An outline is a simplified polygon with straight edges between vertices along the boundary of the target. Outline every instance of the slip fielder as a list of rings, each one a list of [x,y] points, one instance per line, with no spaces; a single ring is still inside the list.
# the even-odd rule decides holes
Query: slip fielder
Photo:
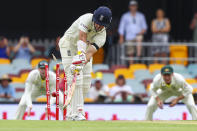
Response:
[[[45,61],[40,61],[38,65],[38,69],[35,69],[30,72],[27,79],[25,83],[25,91],[22,97],[18,106],[18,108],[15,115],[14,119],[18,120],[22,120],[24,114],[26,110],[27,107],[28,109],[28,113],[30,113],[30,112],[32,108],[32,100],[34,100],[38,97],[42,95],[46,95],[46,89],[45,72],[45,64],[49,64]],[[54,72],[49,71],[49,80],[50,98],[50,105],[54,104],[56,102],[56,98],[51,96],[52,92],[56,92],[56,76]],[[63,105],[63,96],[62,92],[59,92],[60,109],[62,109]],[[31,114],[27,114],[29,115]]]
[[[68,87],[70,87],[73,76],[76,70],[79,72],[74,93],[70,103],[67,108],[67,120],[85,120],[84,107],[84,98],[85,98],[89,88],[90,88],[91,82],[92,62],[92,58],[93,54],[97,52],[97,50],[105,44],[106,38],[106,29],[110,24],[112,19],[112,15],[111,11],[108,7],[102,6],[96,10],[95,9],[94,14],[90,13],[85,14],[79,17],[70,27],[65,33],[63,37],[60,40],[59,45],[62,59],[62,63],[68,79]],[[74,64],[76,63],[81,63],[79,64]]]
[[[197,108],[196,108],[192,94],[192,90],[193,90],[192,86],[187,83],[183,77],[183,76],[177,73],[173,73],[173,69],[171,66],[167,65],[168,66],[164,66],[161,70],[161,74],[156,75],[150,87],[151,97],[148,103],[147,108],[146,114],[145,116],[145,120],[152,120],[153,118],[153,114],[156,110],[158,106],[161,109],[163,109],[163,102],[167,99],[172,96],[173,96],[177,97],[171,101],[170,107],[172,107],[176,105],[180,100],[186,105],[191,115],[193,120],[197,120]]]

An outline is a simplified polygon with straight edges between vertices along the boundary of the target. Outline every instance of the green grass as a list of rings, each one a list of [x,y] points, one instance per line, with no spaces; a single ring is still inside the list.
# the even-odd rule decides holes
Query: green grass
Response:
[[[1,120],[0,123],[0,131],[197,131],[197,121],[156,121],[152,122],[138,121],[82,121],[78,122],[74,121],[31,121],[29,120],[23,121],[5,120]]]

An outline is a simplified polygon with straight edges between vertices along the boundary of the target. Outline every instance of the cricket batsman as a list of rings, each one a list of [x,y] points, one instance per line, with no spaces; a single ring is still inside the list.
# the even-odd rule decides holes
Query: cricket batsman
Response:
[[[173,72],[173,68],[171,66],[167,65],[161,69],[161,74],[156,75],[150,87],[151,97],[148,103],[145,118],[145,120],[152,120],[153,118],[153,114],[156,110],[158,106],[161,109],[163,109],[163,104],[165,100],[172,96],[175,96],[176,98],[172,100],[170,105],[168,106],[172,107],[176,105],[181,99],[183,102],[187,107],[191,115],[193,120],[197,120],[197,108],[196,108],[192,94],[192,90],[193,90],[192,86],[188,84],[185,80],[182,75]]]
[[[20,101],[18,108],[16,112],[15,117],[14,119],[18,120],[22,120],[24,114],[26,110],[27,107],[28,109],[28,116],[29,116],[32,109],[32,100],[34,100],[38,97],[42,95],[46,95],[46,88],[45,71],[45,65],[48,64],[46,61],[40,61],[38,65],[38,69],[35,69],[30,72],[26,81],[25,86],[25,91]],[[56,102],[56,98],[54,97],[52,97],[52,93],[55,92],[56,86],[56,76],[54,72],[49,71],[49,80],[50,98],[50,105],[54,104]],[[64,107],[63,106],[63,95],[60,91],[59,94],[60,107]],[[61,109],[63,108],[59,108]]]
[[[90,87],[91,83],[92,61],[92,57],[98,50],[100,48],[105,44],[106,38],[106,29],[110,24],[112,19],[112,15],[111,11],[108,7],[102,6],[101,6],[92,13],[88,13],[81,16],[75,21],[65,33],[64,35],[60,40],[59,45],[63,64],[65,72],[66,72],[68,80],[68,85],[71,85],[73,76],[75,73],[75,71],[79,72],[77,78],[75,90],[72,98],[70,103],[67,108],[67,120],[85,120],[84,109],[84,99],[86,96]]]

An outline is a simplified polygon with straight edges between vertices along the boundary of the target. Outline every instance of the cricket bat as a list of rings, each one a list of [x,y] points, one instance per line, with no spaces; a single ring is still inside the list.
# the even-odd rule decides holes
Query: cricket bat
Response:
[[[63,110],[67,108],[67,107],[70,103],[75,90],[76,85],[76,81],[78,73],[78,71],[76,71],[74,75],[73,80],[71,86],[67,95],[67,98],[63,107]]]

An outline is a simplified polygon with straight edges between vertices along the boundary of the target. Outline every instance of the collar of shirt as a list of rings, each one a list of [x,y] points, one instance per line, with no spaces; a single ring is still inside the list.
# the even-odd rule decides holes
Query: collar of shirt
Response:
[[[170,88],[175,85],[175,80],[173,75],[172,78],[172,79],[170,84],[166,84],[163,78],[162,76],[161,86],[163,87],[167,87]]]

